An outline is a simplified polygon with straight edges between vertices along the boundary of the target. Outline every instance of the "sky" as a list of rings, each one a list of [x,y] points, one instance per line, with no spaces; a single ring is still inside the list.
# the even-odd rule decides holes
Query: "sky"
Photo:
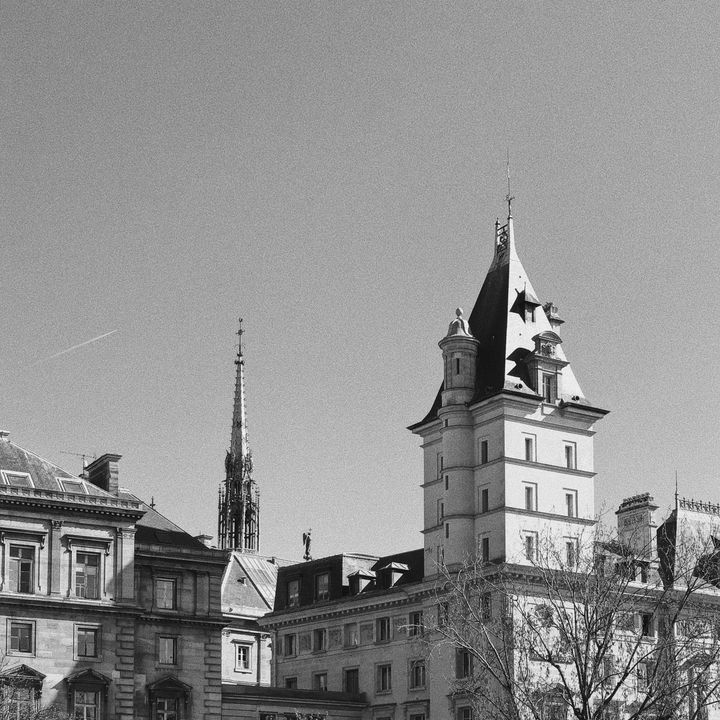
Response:
[[[425,416],[443,377],[439,342],[458,304],[470,311],[491,261],[495,218],[505,213],[506,153],[510,153],[515,234],[519,254],[541,300],[556,302],[564,319],[563,346],[588,400],[612,412],[596,426],[596,504],[611,514],[623,497],[649,490],[664,512],[672,501],[677,472],[680,495],[718,502],[717,464],[720,315],[717,311],[720,78],[716,31],[720,23],[718,3],[398,2],[2,2],[0,15],[2,109],[0,115],[2,278],[0,285],[0,424],[16,443],[76,473],[82,468],[78,454],[121,453],[120,482],[193,534],[217,535],[217,492],[230,439],[238,318],[244,317],[249,441],[261,494],[261,552],[299,560],[303,533],[311,527],[315,557],[344,551],[384,554],[422,547],[422,456],[418,439],[405,428]]]

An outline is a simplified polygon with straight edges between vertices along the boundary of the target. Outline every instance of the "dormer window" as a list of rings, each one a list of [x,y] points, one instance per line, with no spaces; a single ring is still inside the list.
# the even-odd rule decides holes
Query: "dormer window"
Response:
[[[34,485],[30,475],[25,472],[5,471],[1,471],[3,481],[8,485],[19,487],[34,488]]]
[[[545,331],[536,335],[532,338],[535,344],[534,352],[528,354],[524,361],[528,372],[529,384],[542,399],[544,403],[555,404],[561,395],[562,370],[568,363],[558,355],[558,347],[562,342],[560,337],[552,331]]]
[[[543,372],[542,375],[542,392],[543,400],[548,403],[555,403],[557,399],[557,375]]]
[[[87,494],[87,489],[84,483],[79,480],[57,478],[60,484],[63,491],[67,493],[82,494]]]

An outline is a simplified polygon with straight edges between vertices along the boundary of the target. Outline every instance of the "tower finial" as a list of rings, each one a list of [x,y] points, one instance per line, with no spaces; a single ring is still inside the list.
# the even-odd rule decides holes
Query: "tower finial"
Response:
[[[511,206],[512,200],[516,199],[511,194],[510,167],[510,161],[509,148],[507,148],[506,168],[507,180],[507,191],[506,200],[508,207],[508,218],[512,218]]]

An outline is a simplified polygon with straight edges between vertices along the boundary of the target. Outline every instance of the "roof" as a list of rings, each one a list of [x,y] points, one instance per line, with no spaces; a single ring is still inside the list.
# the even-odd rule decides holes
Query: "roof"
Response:
[[[208,549],[202,542],[191,535],[126,489],[119,489],[119,498],[135,500],[140,503],[140,507],[146,513],[136,522],[136,529],[135,542],[144,544],[157,545],[169,545],[191,549],[204,550]]]
[[[34,489],[58,492],[67,492],[59,480],[74,481],[83,485],[87,492],[73,493],[68,494],[87,495],[113,497],[107,492],[31,452],[20,447],[11,441],[5,435],[0,437],[0,470],[19,473],[26,473],[30,475]]]
[[[279,612],[289,608],[287,588],[289,581],[299,580],[299,608],[319,603],[333,602],[353,596],[349,581],[350,577],[363,577],[371,581],[361,589],[360,594],[365,595],[375,592],[381,593],[406,584],[423,580],[424,558],[424,549],[418,549],[380,557],[354,553],[345,553],[316,559],[279,568],[273,612]],[[327,595],[320,599],[315,597],[315,584],[317,576],[328,574]],[[391,577],[390,569],[400,573],[400,577]]]
[[[290,565],[290,562],[268,557],[246,553],[232,552],[222,581],[222,612],[258,616],[271,610],[273,606],[279,565]]]
[[[504,391],[536,397],[537,393],[529,386],[526,367],[522,361],[536,347],[532,338],[543,332],[553,332],[545,312],[539,309],[531,313],[541,304],[517,254],[514,237],[513,219],[509,216],[507,226],[496,226],[495,255],[469,318],[471,333],[479,342],[474,396],[472,403]],[[579,401],[585,404],[584,397],[570,366],[566,365],[562,371],[563,384],[562,399]],[[435,419],[441,404],[442,385],[430,410],[422,421],[410,426],[411,431]],[[555,349],[558,360],[567,361],[562,348],[559,344]]]

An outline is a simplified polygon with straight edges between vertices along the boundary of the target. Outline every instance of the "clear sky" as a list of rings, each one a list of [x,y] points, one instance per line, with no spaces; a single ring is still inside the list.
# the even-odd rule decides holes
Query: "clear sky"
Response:
[[[262,495],[262,552],[299,559],[302,532],[312,526],[315,556],[349,550],[383,554],[422,546],[420,442],[404,428],[426,414],[442,379],[438,344],[458,304],[470,310],[491,260],[494,220],[504,212],[506,147],[511,151],[517,249],[540,297],[560,307],[564,347],[588,399],[612,411],[597,427],[597,503],[612,510],[623,496],[650,490],[665,508],[671,501],[676,470],[682,495],[718,501],[718,310],[720,159],[720,3],[395,2],[35,3],[5,0],[0,7],[2,110],[0,114],[2,244],[0,426],[18,443],[77,473],[81,460],[62,452],[121,453],[121,482],[193,533],[216,534],[217,490],[230,437],[237,319],[245,319],[249,436]],[[53,358],[57,353],[105,334],[103,338]]]

